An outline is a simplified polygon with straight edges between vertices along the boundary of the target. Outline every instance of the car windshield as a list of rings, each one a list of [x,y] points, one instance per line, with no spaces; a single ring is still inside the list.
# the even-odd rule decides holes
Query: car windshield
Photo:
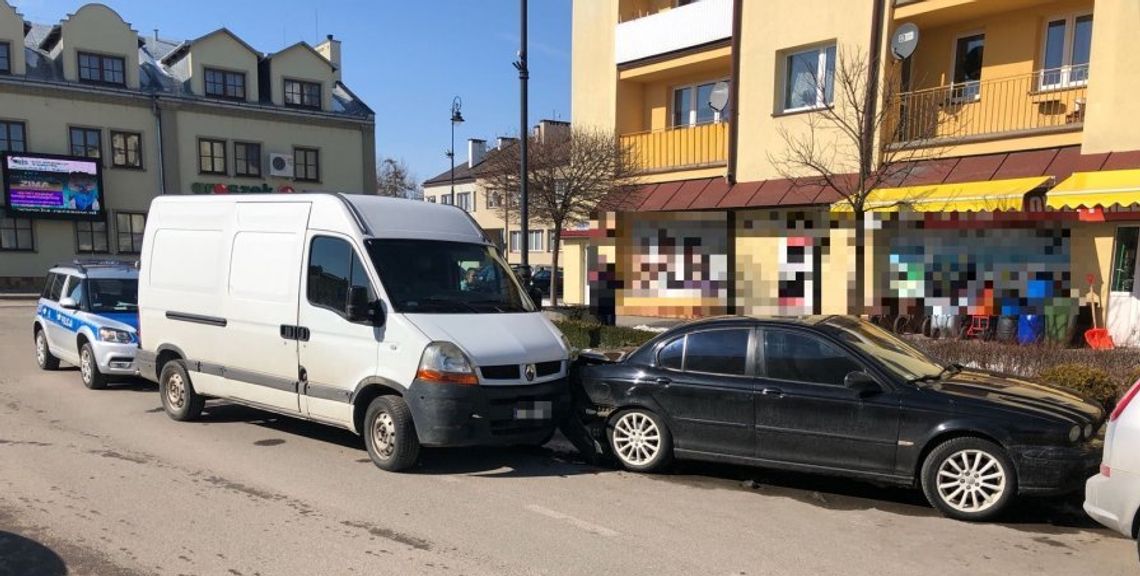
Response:
[[[405,313],[506,313],[533,312],[535,308],[497,251],[486,245],[446,241],[407,239],[370,239],[365,244],[395,311]]]
[[[876,358],[885,368],[907,380],[913,380],[924,377],[933,377],[942,374],[944,368],[930,357],[894,335],[873,324],[855,318],[838,316],[825,320],[824,325],[834,328],[833,334],[842,340],[854,346],[869,356]]]
[[[90,311],[94,313],[123,312],[136,311],[138,307],[138,280],[131,278],[89,278],[87,282]]]

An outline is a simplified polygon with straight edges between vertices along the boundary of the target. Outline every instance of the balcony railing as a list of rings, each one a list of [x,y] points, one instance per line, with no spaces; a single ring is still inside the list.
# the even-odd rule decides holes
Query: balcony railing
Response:
[[[703,0],[650,15],[626,21],[617,25],[615,36],[615,61],[619,64],[693,47],[728,38],[732,36],[732,14],[733,2],[729,0]]]
[[[631,148],[642,169],[648,172],[657,172],[673,170],[709,167],[723,165],[727,159],[728,124],[724,122],[646,132],[626,134],[621,137],[623,143]]]
[[[1044,70],[1024,75],[965,83],[901,93],[897,99],[897,119],[886,140],[893,145],[939,145],[951,142],[964,142],[1032,135],[1042,133],[1081,130],[1087,104],[1086,97],[1088,76],[1087,67],[1070,67],[1064,69]]]

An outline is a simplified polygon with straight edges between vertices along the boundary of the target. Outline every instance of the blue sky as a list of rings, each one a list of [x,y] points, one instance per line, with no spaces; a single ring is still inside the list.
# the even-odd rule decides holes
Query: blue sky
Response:
[[[221,26],[228,27],[260,51],[269,53],[300,39],[313,43],[331,33],[342,41],[344,82],[377,112],[377,155],[402,158],[421,181],[449,168],[444,153],[450,143],[449,109],[454,96],[461,95],[466,121],[456,129],[457,163],[466,158],[466,138],[492,138],[518,132],[518,80],[512,64],[517,55],[519,31],[518,0],[196,0],[192,2],[165,0],[104,0],[141,34],[152,34],[156,27],[163,38],[184,39],[197,37]],[[570,0],[530,0],[530,126],[543,118],[570,119]],[[55,23],[87,2],[75,0],[9,0],[27,19],[39,23]]]

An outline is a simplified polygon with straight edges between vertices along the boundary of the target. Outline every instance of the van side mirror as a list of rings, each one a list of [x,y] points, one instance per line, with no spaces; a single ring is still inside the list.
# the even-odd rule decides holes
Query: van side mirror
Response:
[[[59,300],[59,304],[62,308],[71,310],[75,310],[79,308],[77,301],[73,298],[69,297],[64,297]]]
[[[868,373],[861,371],[851,371],[845,377],[844,382],[844,386],[854,392],[859,396],[867,396],[881,392],[882,388],[876,380]]]
[[[385,316],[382,301],[378,299],[369,301],[369,288],[361,286],[355,286],[350,289],[350,297],[346,315],[349,322],[381,326],[385,323]]]

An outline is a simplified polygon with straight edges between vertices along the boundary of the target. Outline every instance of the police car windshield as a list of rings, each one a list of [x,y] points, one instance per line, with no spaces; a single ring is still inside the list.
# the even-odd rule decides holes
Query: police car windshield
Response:
[[[135,311],[138,307],[138,281],[134,279],[102,278],[88,278],[88,297],[91,312],[98,313]]]

